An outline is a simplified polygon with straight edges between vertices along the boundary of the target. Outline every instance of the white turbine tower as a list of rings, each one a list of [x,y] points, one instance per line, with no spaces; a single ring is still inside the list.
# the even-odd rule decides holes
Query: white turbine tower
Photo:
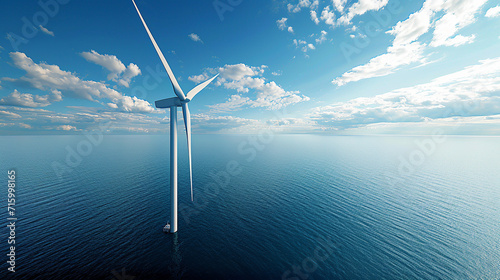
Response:
[[[173,87],[174,93],[178,96],[161,100],[155,102],[156,108],[170,108],[170,159],[171,211],[171,223],[170,228],[166,227],[171,233],[177,232],[178,222],[177,186],[178,182],[177,177],[177,107],[182,107],[184,122],[186,131],[190,174],[191,196],[191,200],[193,200],[192,169],[191,156],[191,122],[190,113],[188,107],[188,103],[193,99],[195,95],[203,89],[218,76],[218,74],[212,78],[200,84],[195,87],[185,95],[179,85],[170,67],[155,40],[141,14],[134,0],[132,0],[139,16],[163,65],[166,70]]]

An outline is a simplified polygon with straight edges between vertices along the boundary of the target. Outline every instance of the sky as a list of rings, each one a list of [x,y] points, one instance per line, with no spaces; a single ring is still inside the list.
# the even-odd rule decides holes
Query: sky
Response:
[[[391,0],[160,0],[135,0],[184,92],[219,73],[214,82],[196,96],[189,104],[192,116],[193,133],[226,133],[253,134],[262,132],[355,135],[394,134],[427,135],[435,133],[474,135],[500,135],[500,4],[491,0],[436,0],[414,1]],[[169,79],[130,0],[85,1],[67,0],[19,0],[0,3],[0,83],[0,135],[37,134],[77,134],[99,129],[118,134],[163,134],[169,131],[169,110],[155,108],[154,101],[175,96]]]

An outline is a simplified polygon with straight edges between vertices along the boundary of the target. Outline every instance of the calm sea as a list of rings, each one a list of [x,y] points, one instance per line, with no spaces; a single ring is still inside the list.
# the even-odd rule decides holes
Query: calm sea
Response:
[[[169,140],[167,136],[126,136],[106,135],[93,143],[84,136],[0,136],[0,178],[4,187],[0,194],[3,230],[0,245],[2,260],[0,278],[5,279],[304,279],[500,279],[500,137],[449,137],[442,139],[427,137],[397,137],[279,135],[273,136],[193,135],[193,159],[195,202],[190,202],[185,137],[179,134],[179,232],[174,235],[162,233],[162,227],[170,218],[169,179]],[[8,272],[7,256],[9,252],[7,220],[7,171],[16,170],[15,273]]]

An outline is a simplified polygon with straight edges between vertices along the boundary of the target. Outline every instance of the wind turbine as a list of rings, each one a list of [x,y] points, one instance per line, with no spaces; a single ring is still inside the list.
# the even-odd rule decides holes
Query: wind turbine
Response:
[[[170,159],[171,213],[171,223],[170,228],[165,227],[169,232],[174,233],[177,231],[178,225],[178,214],[177,191],[178,180],[177,179],[177,126],[177,107],[182,107],[183,117],[186,131],[188,152],[189,169],[190,173],[191,199],[193,201],[192,169],[191,154],[191,122],[190,113],[188,108],[188,104],[194,97],[198,93],[214,80],[219,74],[195,87],[185,95],[178,83],[171,69],[142,16],[134,0],[132,0],[136,10],[164,67],[165,68],[177,97],[174,97],[156,101],[154,105],[158,108],[170,108]]]

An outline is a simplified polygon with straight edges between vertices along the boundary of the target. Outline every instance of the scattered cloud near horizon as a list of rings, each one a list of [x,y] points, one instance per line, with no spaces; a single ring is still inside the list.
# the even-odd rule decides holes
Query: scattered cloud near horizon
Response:
[[[7,103],[11,104],[23,104],[29,107],[34,107],[47,106],[52,102],[62,100],[63,96],[68,96],[74,98],[87,100],[101,103],[102,98],[111,101],[105,104],[110,108],[126,112],[146,112],[148,113],[156,111],[149,102],[137,98],[124,95],[116,90],[108,87],[105,83],[81,79],[74,74],[70,72],[62,70],[56,65],[52,65],[45,63],[36,63],[24,53],[18,52],[11,52],[10,56],[15,66],[20,69],[26,71],[26,75],[18,79],[12,78],[3,78],[14,83],[24,83],[29,85],[34,88],[44,91],[50,91],[53,95],[57,92],[57,98],[46,96],[34,96],[30,94],[21,94],[16,91],[2,100]],[[95,60],[99,63],[109,66],[117,61],[111,56],[100,56],[94,55],[95,58],[104,58],[104,60]],[[114,78],[117,72],[112,72],[108,78]]]
[[[500,121],[500,58],[482,60],[478,64],[467,67],[463,70],[436,78],[425,84],[399,89],[372,97],[362,97],[317,108],[308,116],[319,125],[327,129],[337,130],[358,128],[376,125],[419,123],[421,125],[434,122],[445,121],[453,125],[453,118],[457,122],[464,121],[460,119],[473,117],[477,120],[490,120]]]
[[[245,107],[260,107],[267,108],[268,102],[242,95],[263,87],[275,88],[282,110],[287,103],[284,91],[276,83],[264,81],[262,75],[268,67],[251,67],[244,64],[228,65],[214,69],[221,73],[221,79],[217,84],[237,91],[225,102],[209,106],[210,112],[193,114],[193,128],[196,133],[253,133],[266,129],[287,133],[310,133],[333,132],[341,134],[406,132],[411,133],[424,133],[434,127],[445,128],[450,133],[460,133],[465,128],[477,133],[477,127],[481,127],[481,134],[499,134],[500,119],[500,57],[480,61],[459,71],[436,78],[425,84],[402,88],[371,97],[362,97],[313,108],[311,112],[301,117],[288,117],[266,120],[220,115],[225,112],[239,110]],[[112,120],[114,132],[147,133],[163,133],[168,131],[168,117],[161,115],[115,111],[109,108],[67,107],[74,112],[64,113],[38,108],[46,106],[51,98],[57,99],[57,92],[52,96],[37,96],[16,92],[0,100],[0,127],[16,127],[28,130],[57,130],[73,132],[89,129],[97,123]],[[461,126],[462,130],[452,130]],[[271,94],[271,99],[276,96]]]

